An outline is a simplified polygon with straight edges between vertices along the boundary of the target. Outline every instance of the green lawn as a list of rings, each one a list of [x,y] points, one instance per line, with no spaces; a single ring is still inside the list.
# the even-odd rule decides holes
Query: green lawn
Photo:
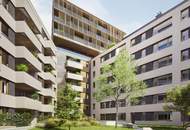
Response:
[[[71,130],[132,130],[134,129],[123,128],[119,128],[115,129],[114,127],[100,126],[94,126],[90,127],[72,127]],[[185,130],[185,129],[177,127],[173,127],[167,126],[169,127],[159,126],[155,126],[150,128],[153,128],[153,130]],[[68,128],[60,128],[48,129],[34,128],[30,130],[68,130]]]
[[[71,130],[132,130],[134,129],[123,128],[119,128],[115,129],[114,127],[100,126],[93,126],[89,127],[72,127]],[[68,130],[68,128],[57,128],[55,129],[47,129],[48,130]],[[36,128],[32,129],[30,130],[46,130],[46,129]]]
[[[153,128],[153,130],[185,130],[185,129],[180,127],[176,127],[168,126],[169,127],[165,126],[166,127],[162,126],[155,126],[150,128]]]
[[[183,128],[182,127],[172,126],[171,126],[139,126],[142,127],[150,127],[154,130],[187,130]]]

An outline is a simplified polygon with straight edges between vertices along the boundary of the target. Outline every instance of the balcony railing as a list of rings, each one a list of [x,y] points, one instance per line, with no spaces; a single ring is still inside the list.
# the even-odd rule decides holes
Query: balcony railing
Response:
[[[69,72],[68,71],[66,77],[69,79],[80,80],[78,81],[83,81],[83,76],[82,75]]]
[[[68,60],[67,61],[66,66],[79,69],[82,70],[83,69],[83,65],[79,62]]]

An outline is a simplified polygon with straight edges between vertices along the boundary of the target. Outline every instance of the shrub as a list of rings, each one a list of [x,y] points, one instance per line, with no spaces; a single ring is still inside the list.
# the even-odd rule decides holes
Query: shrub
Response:
[[[28,71],[29,69],[27,65],[25,64],[20,64],[16,66],[16,70],[19,71],[29,72]]]
[[[58,120],[53,118],[49,118],[45,123],[45,128],[53,128],[58,127],[59,121]]]
[[[67,120],[64,124],[64,126],[69,128],[69,130],[70,130],[72,125],[73,125],[71,121]]]
[[[42,122],[47,120],[47,119],[51,118],[51,115],[40,115],[38,118],[38,122]]]
[[[81,127],[87,127],[92,125],[88,122],[86,121],[80,121],[78,126]]]
[[[23,113],[19,114],[21,113],[18,113],[14,114],[12,119],[16,126],[27,126],[31,123],[32,119],[32,115],[29,113]]]
[[[6,122],[6,119],[5,121],[6,117],[6,114],[0,114],[0,126],[4,126]]]
[[[0,125],[3,126],[1,125],[8,126],[16,126],[14,125],[19,126],[27,126],[31,123],[32,119],[32,117],[30,113],[17,113],[13,114],[7,113],[3,113],[5,114],[0,114]]]
[[[100,126],[100,122],[99,124],[96,120],[90,120],[89,122],[91,126]]]

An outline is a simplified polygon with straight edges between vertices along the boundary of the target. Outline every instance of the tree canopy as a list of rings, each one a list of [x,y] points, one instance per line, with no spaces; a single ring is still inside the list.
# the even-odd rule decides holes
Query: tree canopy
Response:
[[[56,116],[61,119],[74,120],[75,120],[79,119],[81,114],[80,109],[80,103],[77,99],[77,97],[80,95],[72,89],[70,85],[66,85],[62,87],[61,86],[59,91],[58,94],[57,101]]]
[[[96,91],[94,94],[95,97],[98,102],[102,101],[103,100],[108,97],[112,97],[116,104],[116,126],[117,128],[118,108],[119,107],[118,100],[122,98],[125,98],[128,103],[132,102],[137,101],[137,97],[139,97],[143,95],[144,91],[143,91],[146,87],[146,85],[141,81],[137,80],[136,73],[136,66],[133,60],[129,54],[126,49],[123,49],[117,56],[115,62],[110,65],[104,65],[101,69],[101,73],[99,77],[97,78],[95,82],[96,86]]]
[[[167,93],[166,100],[167,104],[164,107],[165,110],[168,111],[176,111],[181,112],[182,116],[183,117],[189,115],[190,115],[190,84],[189,84],[185,86],[178,86],[174,88],[168,92]],[[185,125],[185,121],[186,120],[182,119],[183,121],[183,125]]]

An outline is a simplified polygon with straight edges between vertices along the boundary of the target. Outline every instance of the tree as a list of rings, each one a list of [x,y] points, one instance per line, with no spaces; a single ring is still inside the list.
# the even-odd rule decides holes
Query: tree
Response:
[[[106,65],[101,68],[102,72],[102,73],[95,81],[96,86],[96,91],[94,94],[95,97],[98,102],[99,102],[108,97],[112,97],[116,107],[116,118],[115,127],[117,127],[118,121],[118,117],[119,101],[123,96],[126,101],[128,102],[126,103],[135,102],[137,101],[137,97],[142,96],[145,88],[147,86],[141,81],[137,80],[136,75],[136,67],[133,60],[126,50],[125,49],[121,51],[116,58],[115,62],[111,65]],[[108,81],[108,79],[111,79],[111,82]],[[110,76],[111,74],[111,78],[107,78]]]
[[[73,91],[70,85],[65,85],[64,87],[60,87],[61,89],[59,91],[57,99],[58,99],[57,104],[56,112],[56,116],[61,119],[74,120],[76,120],[80,118],[80,113],[81,115],[80,108],[80,104],[79,106],[80,102],[77,99],[77,98],[79,95],[77,92]]]
[[[183,124],[183,127],[185,127],[185,123],[186,123],[184,116],[188,115],[189,113],[190,115],[190,84],[189,84],[185,86],[178,86],[172,89],[171,91],[167,92],[166,98],[166,102],[169,103],[165,105],[164,108],[167,111],[177,111],[181,113],[183,118],[182,120]]]

